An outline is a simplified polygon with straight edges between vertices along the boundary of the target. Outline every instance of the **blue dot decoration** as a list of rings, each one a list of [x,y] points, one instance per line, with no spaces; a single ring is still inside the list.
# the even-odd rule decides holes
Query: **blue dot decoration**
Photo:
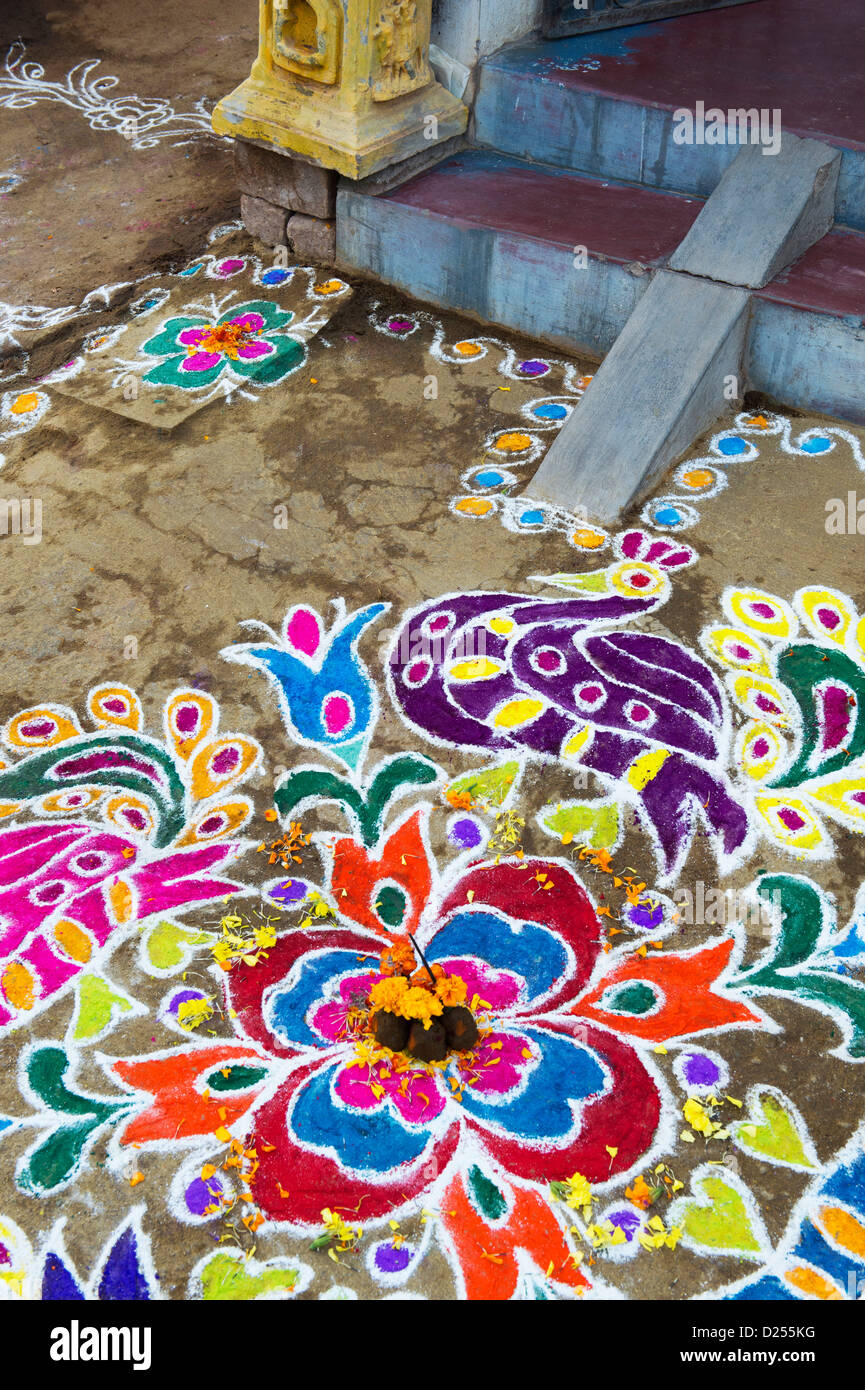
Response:
[[[528,526],[535,526],[543,524],[545,519],[545,515],[543,511],[539,509],[533,509],[526,511],[520,515],[519,520],[521,524]]]
[[[742,453],[747,450],[747,444],[740,436],[730,436],[719,441],[718,446],[721,453],[727,456],[734,456]]]
[[[656,523],[663,525],[675,526],[682,521],[682,515],[676,508],[669,506],[663,506],[658,509],[654,515]]]
[[[274,268],[268,270],[261,275],[261,283],[268,285],[275,285],[283,283],[289,276],[289,271],[281,268]]]
[[[532,409],[532,414],[538,418],[558,420],[566,418],[569,409],[563,404],[551,402],[547,402],[538,405]]]
[[[832,447],[832,442],[829,438],[819,436],[807,440],[801,445],[804,452],[815,454],[824,452]]]
[[[505,480],[504,475],[499,472],[492,470],[486,470],[476,475],[476,480],[477,484],[483,487],[494,487],[502,484]]]
[[[201,262],[187,267],[180,271],[179,275],[183,277],[188,277],[193,275],[201,269]]]

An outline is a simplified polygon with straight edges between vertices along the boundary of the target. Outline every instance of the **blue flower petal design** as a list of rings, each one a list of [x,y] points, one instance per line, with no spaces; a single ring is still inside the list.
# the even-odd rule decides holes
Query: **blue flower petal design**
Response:
[[[842,961],[851,962],[861,956],[865,956],[865,916],[860,916],[850,922],[846,930],[839,939],[833,937],[831,947],[831,955]]]
[[[46,1254],[43,1268],[41,1297],[43,1301],[82,1301],[86,1298],[75,1276],[57,1253],[50,1251]]]
[[[832,1247],[814,1225],[808,1221],[804,1226],[799,1240],[791,1252],[790,1258],[791,1263],[809,1265],[827,1275],[842,1289],[857,1288],[858,1282],[862,1275],[862,1264],[858,1259],[850,1258]]]
[[[291,985],[284,985],[272,994],[265,1011],[265,1022],[283,1043],[319,1048],[329,1046],[306,1022],[306,1015],[313,1004],[324,1002],[326,997],[338,998],[338,994],[331,994],[327,987],[331,981],[346,973],[358,973],[359,968],[356,951],[342,950],[330,950],[319,956],[304,956],[293,971],[294,981]]]
[[[531,1070],[526,1088],[512,1096],[497,1097],[497,1103],[486,1102],[468,1087],[463,1092],[463,1109],[483,1121],[506,1129],[509,1134],[533,1140],[559,1139],[569,1134],[575,1127],[574,1104],[605,1092],[607,1077],[600,1063],[590,1050],[561,1035],[541,1030],[520,1029],[541,1051],[541,1061]]]
[[[325,1151],[344,1168],[385,1174],[399,1166],[413,1161],[420,1157],[431,1142],[431,1131],[427,1129],[409,1129],[391,1117],[386,1106],[367,1111],[351,1109],[339,1103],[333,1095],[334,1079],[344,1062],[337,1061],[316,1071],[301,1089],[291,1114],[291,1125],[298,1139],[312,1148]]]
[[[747,1284],[736,1293],[730,1296],[730,1301],[797,1301],[795,1295],[776,1276],[762,1276],[752,1283]]]
[[[477,910],[460,912],[438,931],[426,951],[428,958],[436,961],[451,957],[474,956],[498,969],[506,969],[522,976],[526,982],[528,994],[525,1004],[548,993],[557,979],[565,973],[568,963],[567,951],[558,936],[534,923],[512,924],[502,917],[490,912]]]
[[[357,643],[364,630],[388,608],[388,604],[376,603],[357,611],[341,623],[324,641],[314,660],[295,654],[286,646],[264,643],[238,644],[222,650],[223,658],[263,669],[275,688],[282,718],[290,734],[301,742],[334,752],[351,770],[355,770],[362,756],[370,730],[378,711],[376,688],[357,652]],[[325,716],[330,697],[340,698],[350,711],[350,718],[333,733],[328,729]]]
[[[129,1225],[120,1235],[109,1253],[99,1285],[98,1296],[99,1300],[118,1300],[129,1301],[150,1300],[151,1292],[140,1262],[135,1232]]]
[[[865,1153],[857,1156],[850,1164],[839,1167],[822,1189],[825,1198],[838,1200],[860,1210],[865,1204]]]

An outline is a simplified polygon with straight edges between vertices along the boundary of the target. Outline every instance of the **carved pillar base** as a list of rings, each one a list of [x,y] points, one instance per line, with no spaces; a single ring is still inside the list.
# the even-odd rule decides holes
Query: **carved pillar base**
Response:
[[[465,130],[469,110],[434,80],[428,61],[431,0],[260,0],[260,51],[249,78],[215,107],[212,124],[218,133],[250,140],[358,180]]]

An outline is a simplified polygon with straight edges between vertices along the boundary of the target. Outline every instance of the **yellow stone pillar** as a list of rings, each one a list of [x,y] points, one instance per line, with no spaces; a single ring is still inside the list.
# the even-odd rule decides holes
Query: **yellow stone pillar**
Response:
[[[260,0],[260,43],[258,56],[246,81],[217,105],[212,118],[216,132],[265,145],[357,180],[466,130],[469,110],[434,79],[428,60],[432,0]]]

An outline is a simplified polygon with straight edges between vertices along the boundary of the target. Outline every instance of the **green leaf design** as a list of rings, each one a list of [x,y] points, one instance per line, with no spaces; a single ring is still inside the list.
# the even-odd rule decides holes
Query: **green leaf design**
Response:
[[[767,1161],[812,1171],[818,1164],[803,1121],[797,1109],[787,1097],[771,1088],[757,1088],[751,1097],[749,1115],[732,1126],[733,1139],[737,1147]]]
[[[776,891],[780,896],[782,920],[774,951],[769,961],[739,974],[730,984],[757,995],[762,991],[791,993],[801,1002],[843,1014],[850,1023],[852,1032],[845,1051],[852,1058],[865,1057],[865,985],[826,970],[805,968],[816,951],[824,927],[824,900],[819,890],[811,881],[784,874],[764,875],[757,883],[758,896],[770,902]]]
[[[638,1017],[646,1015],[657,1007],[658,999],[655,990],[643,981],[635,981],[630,983],[614,986],[605,990],[599,1001],[599,1006],[608,1012]]]
[[[767,874],[757,879],[756,892],[765,903],[773,903],[777,893],[781,909],[781,923],[773,956],[760,972],[769,971],[773,972],[799,965],[809,960],[816,948],[824,926],[823,898],[816,886],[811,881],[784,874]]]
[[[585,842],[596,848],[615,848],[620,841],[621,831],[619,807],[614,800],[596,801],[575,801],[559,803],[554,807],[543,808],[538,818],[544,829],[560,838],[566,834],[571,834],[576,842]]]
[[[77,1174],[87,1148],[104,1125],[115,1122],[135,1104],[131,1098],[116,1102],[72,1090],[64,1081],[71,1062],[65,1051],[53,1044],[34,1048],[27,1062],[27,1080],[31,1093],[50,1110],[69,1117],[58,1122],[49,1135],[26,1156],[18,1171],[18,1183],[23,1190],[34,1195],[45,1195],[64,1187]]]
[[[730,1174],[723,1174],[704,1169],[696,1172],[692,1179],[692,1189],[696,1197],[681,1199],[670,1207],[669,1221],[679,1225],[689,1242],[703,1253],[727,1253],[758,1260],[767,1252],[765,1238],[752,1196],[747,1188]]]
[[[303,768],[289,775],[274,792],[274,803],[282,818],[288,819],[298,806],[309,800],[340,803],[355,823],[365,846],[370,847],[378,841],[386,809],[399,791],[410,786],[430,785],[438,779],[439,771],[435,764],[421,755],[403,754],[379,766],[365,791],[361,791],[346,777],[323,768]]]
[[[196,389],[210,385],[215,381],[226,367],[228,358],[220,357],[219,361],[212,366],[200,371],[183,371],[183,365],[188,356],[184,353],[166,358],[144,374],[143,380],[152,384],[171,386],[184,390]]]
[[[491,767],[474,770],[459,777],[448,785],[445,791],[446,800],[454,795],[469,794],[474,801],[488,804],[492,808],[501,808],[514,792],[520,773],[520,763],[515,759]]]
[[[210,1090],[218,1093],[239,1091],[250,1087],[267,1076],[267,1068],[254,1067],[226,1064],[224,1070],[228,1072],[227,1076],[223,1074],[223,1068],[218,1068],[207,1077],[205,1083]]]
[[[206,324],[207,320],[199,316],[178,316],[166,320],[157,334],[143,343],[140,350],[148,355],[162,357],[180,350],[183,354],[183,348],[178,342],[179,334],[187,329],[202,327]]]
[[[318,768],[304,768],[290,774],[275,791],[273,801],[282,819],[288,819],[299,805],[307,801],[326,802],[335,802],[342,805],[360,826],[365,812],[365,802],[361,794],[348,778],[329,770]]]
[[[109,1030],[116,1013],[129,1013],[133,1008],[133,1002],[124,992],[119,992],[100,976],[87,974],[80,976],[76,986],[77,1004],[72,1036],[75,1042],[88,1042]]]
[[[803,972],[788,978],[786,984],[778,984],[775,988],[784,988],[796,994],[800,1002],[824,1007],[844,1014],[852,1026],[852,1034],[845,1048],[848,1055],[853,1059],[865,1058],[865,985],[833,974],[816,972]]]
[[[229,310],[217,320],[220,325],[234,321],[249,313],[256,313],[264,320],[264,329],[269,332],[283,329],[292,322],[295,317],[293,311],[281,309],[273,300],[259,300],[244,303]]]
[[[0,799],[18,801],[45,796],[65,788],[83,784],[125,789],[147,797],[156,812],[155,846],[163,847],[171,843],[181,831],[185,823],[185,789],[172,758],[165,747],[146,735],[112,731],[85,735],[30,755],[14,765],[0,771]],[[100,767],[92,765],[96,758],[103,758],[109,765]]]
[[[368,845],[374,844],[379,836],[386,810],[397,793],[408,787],[434,784],[439,776],[439,768],[428,759],[418,754],[402,754],[377,769],[371,779],[366,799],[366,812],[362,827]]]
[[[306,347],[294,338],[283,336],[267,337],[263,335],[258,341],[266,342],[274,351],[267,356],[244,360],[239,357],[230,361],[229,365],[233,372],[264,385],[275,384],[300,366],[306,358]]]
[[[580,573],[559,573],[548,575],[533,575],[530,579],[552,586],[568,589],[593,592],[607,592],[609,588],[608,568],[584,574]]]
[[[849,768],[865,749],[865,678],[860,667],[841,650],[828,650],[811,642],[787,646],[778,657],[777,676],[787,687],[800,709],[802,720],[802,734],[798,753],[791,765],[776,779],[766,784],[772,788],[797,787],[802,781]],[[823,757],[815,767],[810,761],[820,738],[815,687],[825,680],[836,680],[850,687],[856,696],[856,710],[854,730],[846,749]]]
[[[184,928],[169,920],[163,920],[152,927],[147,933],[144,944],[144,950],[147,961],[156,971],[168,973],[176,971],[188,963],[196,947],[207,945],[216,939],[214,933]]]
[[[497,1221],[507,1213],[508,1205],[504,1194],[498,1187],[477,1165],[473,1165],[468,1174],[468,1182],[470,1193],[482,1216],[489,1221]]]
[[[276,1260],[261,1264],[254,1260],[246,1261],[240,1256],[224,1251],[210,1257],[199,1272],[204,1301],[246,1301],[255,1299],[267,1294],[288,1294],[293,1293],[299,1277],[299,1271],[291,1268],[283,1261]]]

